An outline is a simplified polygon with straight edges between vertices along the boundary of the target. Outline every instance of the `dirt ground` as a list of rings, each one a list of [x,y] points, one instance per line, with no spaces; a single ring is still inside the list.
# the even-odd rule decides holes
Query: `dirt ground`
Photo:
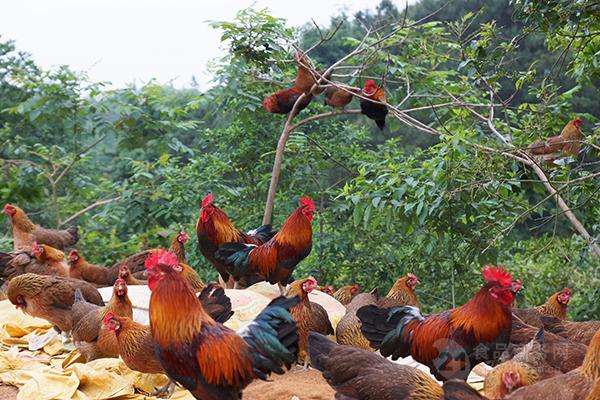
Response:
[[[272,382],[256,381],[249,386],[244,392],[243,400],[290,400],[295,396],[298,398],[293,400],[332,400],[334,397],[334,392],[324,379],[319,371],[313,370],[305,372],[299,372],[301,367],[297,367],[284,375],[271,375]]]
[[[18,388],[11,386],[7,386],[0,384],[0,400],[15,400],[18,392]]]
[[[321,373],[315,370],[311,370],[307,372],[299,372],[301,367],[297,367],[283,376],[271,375],[272,382],[257,381],[250,385],[244,392],[243,400],[332,400],[334,396],[334,392],[322,377]],[[5,386],[0,384],[0,400],[15,400],[18,390],[12,386]],[[298,397],[293,399],[294,396]]]

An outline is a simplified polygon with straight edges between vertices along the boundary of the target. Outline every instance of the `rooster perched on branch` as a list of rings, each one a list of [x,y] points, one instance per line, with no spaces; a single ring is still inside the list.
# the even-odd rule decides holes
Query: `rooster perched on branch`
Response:
[[[218,271],[224,283],[231,285],[230,280],[230,274],[223,261],[218,259],[215,255],[220,246],[226,243],[243,243],[253,245],[260,245],[270,240],[275,234],[270,225],[264,225],[252,231],[245,233],[235,228],[229,219],[226,213],[214,204],[214,197],[212,193],[208,193],[202,200],[200,214],[196,226],[196,231],[200,250],[203,255]],[[250,277],[249,281],[243,283],[248,284],[254,283],[255,277]]]
[[[385,91],[377,85],[373,80],[370,79],[365,81],[364,87],[361,93],[361,95],[371,100],[360,98],[360,104],[361,112],[369,118],[375,121],[380,130],[384,130],[386,122],[385,121],[388,111],[387,107],[383,104],[375,103],[376,102],[386,102]]]
[[[373,305],[366,306],[358,310],[357,314],[363,325],[361,330],[374,348],[378,348],[383,356],[391,356],[395,359],[410,355],[417,361],[427,365],[439,380],[446,380],[454,378],[466,380],[472,368],[480,362],[495,362],[509,343],[511,331],[512,315],[510,307],[521,286],[520,281],[513,281],[512,276],[502,268],[487,266],[482,271],[485,284],[469,302],[457,308],[440,313],[423,317],[418,308],[410,306],[389,308],[379,308]]]
[[[175,255],[167,251],[158,251],[146,259],[149,280],[148,285],[152,291],[149,308],[150,326],[156,346],[156,353],[167,375],[191,392],[195,398],[203,400],[238,400],[244,388],[255,378],[265,379],[273,372],[280,374],[284,372],[283,365],[289,369],[296,359],[298,348],[296,325],[289,312],[290,308],[298,302],[298,298],[286,299],[281,297],[274,300],[247,326],[237,333],[212,319],[181,274],[182,269]]]
[[[216,253],[216,258],[224,263],[227,267],[229,272],[237,279],[249,275],[258,275],[271,284],[279,283],[281,294],[284,294],[285,287],[292,279],[292,273],[297,264],[310,254],[312,247],[312,228],[311,224],[315,207],[314,203],[309,197],[302,197],[299,201],[299,207],[285,220],[278,233],[267,242],[260,245],[254,245],[234,242],[221,245]]]

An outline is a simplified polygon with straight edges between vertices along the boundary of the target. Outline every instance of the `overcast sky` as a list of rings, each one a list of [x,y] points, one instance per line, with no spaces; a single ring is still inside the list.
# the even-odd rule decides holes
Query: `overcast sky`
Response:
[[[342,10],[352,13],[359,10],[376,7],[379,0],[204,0],[3,0],[0,16],[0,35],[5,39],[15,39],[19,50],[30,52],[38,64],[44,67],[66,64],[77,70],[86,71],[93,80],[109,81],[118,86],[133,82],[141,83],[155,77],[161,83],[172,81],[178,87],[187,85],[195,75],[200,83],[207,83],[206,64],[220,55],[219,33],[208,26],[207,21],[222,20],[231,20],[237,11],[253,5],[257,8],[268,7],[275,16],[286,18],[291,25],[299,26],[313,18],[320,24],[327,24],[330,17]],[[405,0],[395,0],[398,6],[403,5]]]

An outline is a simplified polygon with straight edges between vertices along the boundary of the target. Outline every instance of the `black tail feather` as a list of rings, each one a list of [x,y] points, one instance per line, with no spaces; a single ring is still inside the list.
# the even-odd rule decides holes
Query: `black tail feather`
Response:
[[[375,121],[378,127],[381,131],[384,131],[385,125],[386,127],[386,123],[385,119],[381,120],[377,120]]]
[[[272,229],[272,225],[268,224],[259,227],[249,232],[248,233],[248,234],[256,237],[262,241],[264,243],[271,239],[277,232],[277,231]]]
[[[298,350],[298,340],[296,324],[289,312],[290,308],[299,302],[299,297],[286,298],[279,297],[270,302],[265,308],[249,325],[237,332],[248,344],[252,350],[254,373],[260,379],[266,380],[271,372],[282,374],[286,371],[282,367],[290,368],[297,358]]]
[[[210,283],[204,288],[198,296],[198,298],[206,312],[216,321],[224,324],[234,313],[232,310],[231,300],[225,293],[224,289],[215,283]]]
[[[256,246],[240,243],[231,242],[221,245],[215,254],[215,257],[220,260],[230,267],[230,271],[235,278],[238,278],[247,274],[248,272],[248,259],[250,251]]]
[[[408,322],[415,319],[422,320],[423,318],[418,308],[410,306],[387,308],[379,308],[374,305],[368,305],[360,308],[356,313],[362,324],[361,331],[368,340],[373,348],[379,349],[381,354],[385,357],[391,356],[395,359],[406,356],[410,354],[410,344],[403,334],[404,328]]]

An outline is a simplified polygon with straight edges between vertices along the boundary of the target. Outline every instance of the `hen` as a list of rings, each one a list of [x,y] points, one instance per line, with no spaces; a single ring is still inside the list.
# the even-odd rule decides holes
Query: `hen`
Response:
[[[292,307],[290,312],[297,326],[298,342],[299,351],[298,356],[298,362],[304,362],[304,369],[308,370],[309,359],[307,350],[308,340],[308,336],[310,332],[315,332],[331,336],[334,332],[326,310],[320,304],[310,301],[308,295],[311,292],[317,287],[317,282],[314,278],[311,277],[294,281],[290,286],[287,293],[287,297],[300,297],[300,302]]]
[[[30,316],[46,319],[63,332],[70,332],[72,328],[72,313],[71,308],[73,304],[76,290],[80,290],[85,300],[91,303],[102,306],[104,303],[100,294],[94,286],[84,281],[56,276],[39,275],[28,273],[16,277],[8,283],[8,297],[12,304]]]
[[[297,75],[294,84],[291,88],[283,89],[269,96],[263,100],[263,108],[270,113],[283,114],[287,114],[291,112],[296,102],[302,94],[307,93],[298,105],[297,112],[299,112],[308,106],[312,99],[311,88],[316,82],[315,77],[305,65],[310,66],[310,62],[307,57],[296,51],[295,58],[298,68]]]
[[[133,318],[133,311],[132,304],[128,296],[126,281],[117,278],[113,287],[113,293],[109,303],[102,307],[88,302],[81,296],[81,291],[76,291],[75,300],[72,306],[72,313],[73,327],[71,332],[74,345],[86,359],[86,362],[103,357],[115,357],[119,355],[119,348],[115,337],[108,330],[104,329],[102,321],[104,317],[108,313],[114,314],[125,317]]]
[[[299,207],[285,220],[278,233],[265,243],[260,245],[251,245],[237,242],[229,243],[220,246],[216,254],[216,258],[225,264],[230,274],[236,279],[249,275],[257,275],[272,284],[279,283],[280,293],[284,293],[285,286],[291,281],[293,271],[297,264],[310,254],[312,247],[312,222],[315,209],[314,203],[310,198],[302,197],[299,201]]]
[[[362,114],[375,121],[380,130],[384,130],[386,124],[385,120],[388,113],[387,106],[375,102],[385,102],[386,100],[385,93],[383,89],[377,86],[374,80],[366,80],[361,94],[368,99],[360,98],[360,106]]]
[[[530,365],[526,363],[510,360],[497,366],[485,376],[484,387],[484,391],[487,398],[491,400],[504,400],[508,394],[521,387],[530,385],[535,383],[539,380],[539,376],[536,370]]]
[[[352,100],[354,96],[353,90],[346,90],[333,86],[329,86],[325,91],[325,95],[324,104],[332,107],[344,109]]]
[[[339,301],[342,305],[346,305],[350,303],[354,297],[358,294],[360,290],[360,286],[358,284],[349,285],[343,286],[336,291],[333,295],[334,298]]]
[[[600,330],[593,337],[581,367],[562,375],[541,381],[533,385],[520,388],[507,397],[511,400],[575,400],[585,399],[587,395],[591,392],[593,384],[600,376]]]
[[[4,280],[9,280],[19,275],[27,273],[31,273],[43,275],[52,275],[65,276],[64,265],[52,263],[50,264],[45,261],[40,261],[35,258],[31,250],[20,250],[9,253],[0,253],[0,277]]]
[[[572,341],[584,344],[589,345],[592,339],[598,330],[600,330],[600,321],[584,321],[580,322],[564,321],[551,317],[542,316],[541,318],[544,328],[548,331],[554,333]]]
[[[200,214],[196,226],[196,231],[200,250],[204,257],[217,269],[224,284],[228,284],[229,288],[233,286],[230,281],[230,275],[227,268],[222,260],[217,259],[215,254],[220,246],[227,243],[243,243],[257,245],[263,244],[272,238],[275,234],[270,225],[264,225],[249,233],[245,233],[235,228],[224,211],[217,207],[214,203],[214,197],[210,192],[202,199]],[[250,284],[254,282],[244,282]]]
[[[346,313],[342,318],[336,327],[336,336],[339,344],[350,345],[368,350],[372,349],[368,341],[361,332],[361,323],[356,314],[358,309],[367,305],[375,305],[379,307],[392,307],[410,305],[419,307],[419,303],[416,295],[414,289],[419,282],[418,278],[413,273],[408,273],[406,276],[399,278],[391,288],[385,297],[381,298],[377,297],[377,288],[368,294],[358,294],[346,307]]]
[[[47,229],[33,223],[22,209],[14,205],[6,204],[4,207],[3,212],[10,217],[12,228],[14,250],[29,249],[35,241],[40,244],[45,244],[61,250],[74,245],[78,240],[78,231],[76,226],[63,230]]]
[[[510,344],[502,358],[509,359],[511,354],[515,354],[523,350],[523,347],[531,344],[532,338],[536,337],[542,341],[540,350],[544,355],[546,362],[554,369],[564,372],[568,372],[580,366],[583,361],[588,347],[580,343],[574,342],[552,333],[544,331],[540,339],[541,334],[539,329],[531,326],[513,323]]]
[[[333,296],[334,292],[334,287],[331,285],[325,285],[323,286],[316,287],[318,288],[316,289],[330,296]]]
[[[581,131],[581,127],[583,123],[580,118],[575,118],[567,123],[561,132],[561,135],[549,137],[544,141],[537,141],[531,144],[529,147],[531,154],[544,156],[543,158],[550,160],[560,157],[572,156],[577,157],[580,151],[583,135]]]
[[[371,347],[369,342],[361,332],[361,323],[356,314],[357,310],[367,305],[373,305],[377,303],[378,297],[375,290],[369,293],[361,293],[355,296],[352,300],[346,307],[346,312],[339,322],[336,327],[336,338],[338,343],[345,345],[353,346],[367,350],[373,350]]]
[[[482,272],[485,284],[477,294],[467,303],[457,308],[440,313],[423,317],[418,308],[410,306],[396,307],[390,309],[373,306],[366,306],[358,310],[357,314],[362,323],[362,332],[374,348],[378,348],[383,356],[387,357],[391,355],[394,359],[410,355],[417,361],[428,366],[436,378],[443,380],[455,378],[465,380],[474,366],[481,362],[494,363],[507,345],[510,338],[512,317],[510,306],[521,286],[520,281],[514,281],[509,273],[499,267],[486,266]]]
[[[207,313],[181,274],[182,269],[173,253],[166,251],[158,251],[146,259],[149,280],[148,285],[152,291],[149,310],[151,332],[156,344],[156,353],[167,375],[192,393],[195,398],[205,400],[239,400],[243,389],[255,378],[266,379],[271,372],[284,373],[283,365],[289,369],[296,359],[298,340],[295,323],[288,311],[299,299],[276,298],[248,325],[237,333],[212,319]]]
[[[336,392],[335,399],[340,400],[446,400],[478,399],[482,398],[478,393],[463,382],[450,381],[445,383],[443,388],[426,373],[410,366],[393,363],[386,359],[374,353],[349,346],[339,345],[320,334],[312,332],[309,336],[309,351],[313,367],[322,372],[323,376]]]
[[[544,304],[533,308],[525,309],[513,309],[513,313],[518,319],[527,324],[538,328],[542,326],[541,315],[551,316],[563,320],[567,319],[568,306],[572,293],[569,288],[565,288],[560,291],[550,296]]]

